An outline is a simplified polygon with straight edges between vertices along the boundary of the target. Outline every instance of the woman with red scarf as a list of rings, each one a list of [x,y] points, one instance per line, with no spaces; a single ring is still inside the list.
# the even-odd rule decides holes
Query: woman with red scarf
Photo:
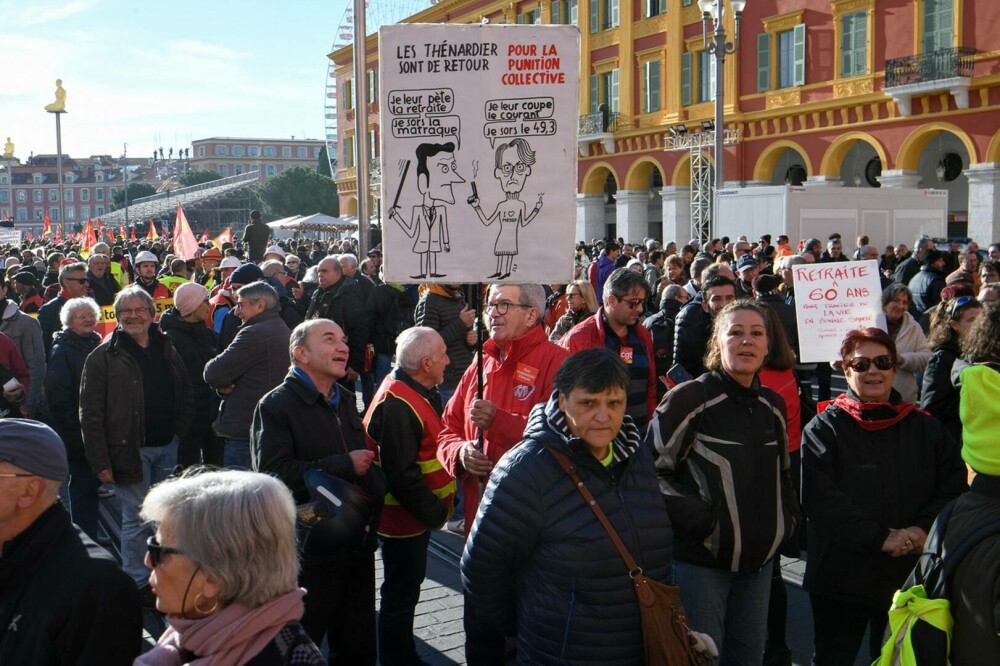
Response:
[[[853,664],[867,627],[870,623],[870,659],[877,659],[893,593],[901,586],[916,563],[933,520],[948,501],[966,490],[966,472],[957,446],[940,422],[903,400],[892,387],[899,361],[893,338],[880,329],[871,328],[849,332],[841,346],[842,364],[849,392],[819,406],[820,414],[803,429],[802,506],[808,520],[808,556],[803,587],[810,593],[814,619],[816,666]]]

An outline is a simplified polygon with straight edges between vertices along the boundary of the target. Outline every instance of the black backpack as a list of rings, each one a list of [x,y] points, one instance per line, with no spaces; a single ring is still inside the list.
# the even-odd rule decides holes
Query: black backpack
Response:
[[[967,555],[987,537],[1000,533],[1000,519],[985,522],[979,525],[950,550],[944,550],[944,537],[956,500],[952,500],[938,515],[925,542],[924,551],[903,587],[894,595],[893,604],[889,611],[890,619],[880,658],[872,666],[947,666],[949,660],[953,623],[948,600],[948,587],[951,576]]]

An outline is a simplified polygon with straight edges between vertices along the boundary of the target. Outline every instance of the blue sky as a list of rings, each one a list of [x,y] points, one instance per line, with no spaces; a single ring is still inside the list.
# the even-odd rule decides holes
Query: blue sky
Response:
[[[188,147],[191,140],[214,136],[323,137],[325,82],[329,52],[346,7],[346,0],[285,0],[281,2],[217,0],[176,0],[170,3],[135,0],[0,0],[0,60],[0,142],[10,136],[22,161],[31,153],[55,153],[54,118],[42,108],[54,99],[55,80],[60,77],[67,92],[67,114],[62,117],[63,152],[77,157],[98,154],[120,155],[125,142],[130,156],[150,156],[154,148]]]

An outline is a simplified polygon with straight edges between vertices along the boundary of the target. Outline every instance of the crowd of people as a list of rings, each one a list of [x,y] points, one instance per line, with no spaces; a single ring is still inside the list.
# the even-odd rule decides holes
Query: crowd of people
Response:
[[[163,243],[123,241],[86,248],[43,241],[5,249],[0,301],[0,663],[215,664],[419,664],[413,630],[432,531],[445,528],[463,536],[464,623],[468,664],[547,663],[639,664],[644,651],[639,607],[619,544],[648,578],[678,586],[695,643],[722,664],[790,664],[780,555],[803,557],[815,628],[814,664],[852,664],[859,650],[878,658],[892,598],[914,569],[937,515],[956,498],[950,541],[1000,511],[1000,245],[938,247],[928,237],[881,251],[862,236],[848,252],[839,235],[793,243],[785,236],[668,243],[597,240],[577,245],[575,278],[566,284],[402,284],[384,281],[379,247],[359,258],[356,243],[272,239],[255,211],[240,243],[201,247],[193,260],[177,259]],[[793,267],[809,262],[878,261],[884,327],[850,331],[829,363],[801,363]],[[997,537],[984,539],[957,568],[951,590],[955,625],[951,664],[995,663],[1000,659]],[[100,499],[114,496],[121,510],[120,564],[108,554],[111,536],[99,519]],[[151,650],[140,641],[143,608],[164,614],[168,627]],[[375,554],[380,549],[385,579],[376,593]],[[848,390],[834,397],[833,374],[842,372]]]

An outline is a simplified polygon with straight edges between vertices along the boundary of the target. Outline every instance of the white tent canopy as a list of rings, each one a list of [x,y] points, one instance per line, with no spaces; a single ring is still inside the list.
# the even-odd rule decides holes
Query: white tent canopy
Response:
[[[330,232],[335,231],[340,232],[351,231],[357,229],[357,223],[348,220],[319,213],[306,216],[297,216],[269,223],[272,229],[280,229],[286,231],[311,232]]]

